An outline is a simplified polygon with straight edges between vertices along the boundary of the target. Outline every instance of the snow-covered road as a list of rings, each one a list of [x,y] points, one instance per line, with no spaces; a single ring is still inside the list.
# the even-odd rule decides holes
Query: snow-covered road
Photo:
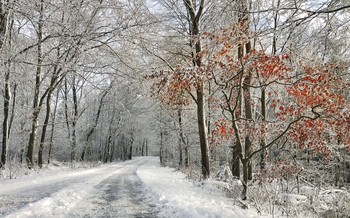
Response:
[[[147,200],[145,190],[142,182],[135,172],[144,161],[139,160],[129,163],[131,165],[124,166],[116,171],[116,173],[100,182],[88,196],[74,207],[68,215],[70,217],[102,217],[100,218],[109,217],[148,217],[152,218],[158,216],[155,207]]]
[[[113,217],[155,217],[156,213],[155,208],[150,205],[146,200],[143,186],[141,180],[136,174],[137,169],[148,160],[146,159],[135,159],[135,160],[114,164],[103,165],[97,168],[86,170],[68,171],[59,171],[52,175],[40,175],[33,177],[29,176],[16,180],[0,181],[0,217],[6,216],[11,217]]]
[[[210,187],[200,187],[186,179],[185,175],[170,168],[160,167],[158,158],[144,157],[120,163],[112,163],[89,169],[79,169],[59,168],[43,170],[17,179],[0,181],[0,217],[182,217],[259,217],[254,210],[243,210],[233,204],[232,200],[225,198],[221,192]]]

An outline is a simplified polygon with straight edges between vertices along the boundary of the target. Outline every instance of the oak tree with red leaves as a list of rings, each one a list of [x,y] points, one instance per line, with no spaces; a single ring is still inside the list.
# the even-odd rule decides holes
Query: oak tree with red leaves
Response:
[[[204,34],[207,42],[206,46],[211,53],[207,52],[206,61],[208,71],[212,72],[211,76],[221,93],[218,97],[225,119],[217,122],[217,128],[212,131],[212,142],[218,143],[218,140],[227,140],[230,133],[235,150],[239,154],[239,158],[243,166],[243,187],[242,197],[246,199],[249,170],[248,164],[254,156],[269,147],[287,140],[302,149],[310,149],[314,152],[321,153],[326,159],[331,153],[330,142],[342,138],[342,143],[349,143],[347,137],[339,131],[341,126],[348,128],[348,112],[346,99],[344,95],[344,89],[348,84],[344,83],[338,71],[344,71],[348,68],[329,64],[305,63],[295,60],[287,55],[270,55],[260,51],[251,51],[241,58],[237,58],[237,51],[242,40],[251,40],[249,34],[243,39],[240,25],[211,34]],[[266,99],[258,98],[251,101],[251,107],[255,108],[253,112],[254,116],[248,117],[244,113],[247,107],[242,107],[242,99],[246,98],[247,93],[244,89],[249,89],[250,93],[259,94],[263,91],[267,92]],[[266,116],[262,117],[258,109],[262,105],[267,108],[262,109],[268,111]],[[254,145],[247,150],[247,139]],[[251,78],[250,83],[245,82],[247,77]],[[329,139],[328,135],[334,135],[333,139]],[[263,140],[265,145],[259,146]]]
[[[348,149],[350,144],[349,135],[345,133],[349,128],[349,101],[346,97],[344,91],[347,86],[342,74],[348,70],[347,66],[299,60],[298,57],[285,54],[276,55],[276,47],[271,54],[253,49],[251,42],[258,40],[254,33],[248,31],[249,21],[245,15],[246,10],[243,6],[240,22],[230,28],[219,30],[212,33],[204,32],[199,37],[199,27],[193,24],[192,28],[193,66],[186,68],[179,66],[169,71],[161,71],[153,74],[149,77],[158,80],[153,85],[153,92],[159,97],[161,101],[176,108],[191,104],[191,99],[197,104],[197,114],[202,156],[202,172],[205,179],[209,176],[208,148],[205,127],[204,98],[205,84],[209,81],[215,84],[216,94],[210,98],[222,109],[223,117],[215,123],[215,128],[211,131],[210,143],[216,146],[225,141],[231,140],[233,144],[233,175],[241,177],[239,162],[243,165],[243,187],[242,198],[246,199],[248,180],[251,174],[251,159],[258,154],[263,154],[261,159],[266,158],[265,150],[273,145],[288,142],[301,149],[307,149],[311,152],[322,154],[324,158],[330,157],[332,149],[330,145],[334,142],[345,145]],[[191,6],[191,1],[184,1],[194,23],[199,19]],[[261,160],[261,169],[265,170],[265,160]]]

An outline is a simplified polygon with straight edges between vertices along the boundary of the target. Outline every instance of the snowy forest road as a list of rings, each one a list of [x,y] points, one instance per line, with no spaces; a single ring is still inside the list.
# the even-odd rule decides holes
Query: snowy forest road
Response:
[[[95,188],[94,192],[86,199],[75,207],[69,215],[69,217],[146,217],[156,217],[156,213],[155,208],[147,202],[143,185],[136,173],[138,167],[140,166],[141,162],[138,162],[130,165],[124,166],[117,171],[117,173],[99,183]],[[93,209],[87,213],[87,208]]]
[[[10,180],[4,183],[0,181],[0,216],[15,217],[155,217],[157,213],[155,207],[147,200],[146,193],[142,182],[136,173],[137,169],[145,163],[148,159],[136,159],[127,162],[103,165],[100,167],[89,170],[62,172],[43,178],[35,177],[34,179],[22,180]]]

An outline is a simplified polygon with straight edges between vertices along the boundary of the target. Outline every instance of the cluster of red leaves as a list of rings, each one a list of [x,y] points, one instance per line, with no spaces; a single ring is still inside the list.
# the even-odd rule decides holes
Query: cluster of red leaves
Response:
[[[334,141],[334,137],[332,135],[330,131],[332,129],[332,125],[326,120],[322,119],[312,120],[304,119],[292,126],[288,134],[288,135],[292,144],[296,145],[302,150],[306,149],[313,152],[315,154],[321,154],[325,158],[329,158],[332,152],[329,146],[332,141]]]
[[[183,95],[185,91],[189,85],[186,81],[182,81],[180,77],[181,76],[179,72],[166,71],[162,71],[153,73],[145,78],[151,80],[155,80],[153,83],[151,88],[153,97],[159,98],[161,102],[169,106],[174,106],[174,107],[182,105],[188,105],[190,100]]]
[[[225,119],[220,119],[216,121],[214,125],[215,127],[216,128],[211,131],[211,137],[210,135],[209,142],[211,147],[215,147],[219,146],[222,142],[228,142],[232,139],[234,131],[229,122]]]
[[[349,136],[343,137],[342,131],[336,130],[346,128],[349,124],[345,117],[340,116],[340,112],[346,107],[346,100],[344,94],[345,85],[342,81],[342,77],[338,76],[335,72],[333,65],[312,66],[303,66],[299,77],[296,77],[297,81],[290,86],[286,90],[289,98],[289,102],[282,102],[278,101],[273,104],[281,104],[278,108],[277,116],[282,121],[294,119],[303,116],[307,117],[292,125],[288,135],[293,143],[301,149],[306,149],[314,151],[321,154],[326,158],[330,157],[332,152],[330,146],[331,144],[335,144],[337,140],[341,137],[344,138],[344,142],[349,143]]]
[[[265,53],[261,51],[256,51],[249,53],[249,55],[251,60],[252,60],[250,64],[250,68],[256,72],[257,78],[260,84],[266,85],[266,84],[274,82],[274,81],[283,80],[287,78],[287,74],[291,71],[291,69],[288,64],[289,58],[289,56],[285,54],[283,55],[268,55]]]
[[[299,107],[297,112],[301,113],[312,108],[317,108],[322,111],[323,114],[334,114],[340,111],[338,110],[343,108],[345,103],[345,99],[343,93],[342,78],[336,75],[332,65],[325,65],[323,66],[312,67],[310,66],[304,66],[303,76],[289,88],[287,90],[290,96],[294,97],[296,103]]]
[[[306,117],[293,124],[288,132],[288,136],[293,144],[297,145],[300,149],[308,149],[323,155],[327,159],[332,153],[330,146],[335,140],[341,140],[342,143],[350,145],[350,136],[346,133],[350,132],[350,116],[339,116],[340,111],[344,109],[346,105],[346,100],[344,96],[344,90],[347,85],[343,83],[342,77],[337,75],[335,65],[325,65],[313,66],[305,65],[301,67],[302,70],[293,76],[296,72],[291,67],[288,55],[273,56],[262,53],[264,52],[253,51],[243,58],[245,69],[254,71],[257,84],[268,87],[276,81],[282,89],[280,94],[285,97],[276,98],[276,96],[269,95],[270,107],[275,109],[275,115],[279,122],[284,123],[284,125],[280,125],[281,130],[294,120],[304,116]],[[218,59],[223,62],[212,62],[219,65],[215,69],[219,72],[217,80],[226,85],[225,88],[239,87],[238,80],[233,77],[239,73],[244,73],[242,65],[239,65],[238,61],[229,62],[230,57],[225,53],[220,53],[219,55],[225,54],[224,58]],[[248,133],[257,137],[264,135],[261,129],[254,126],[244,125],[240,125],[240,135]],[[234,96],[231,102],[223,102],[224,107],[233,102],[236,103]],[[227,132],[223,131],[223,137],[225,138]],[[231,82],[230,86],[227,85],[227,80]],[[216,134],[221,133],[218,130]]]

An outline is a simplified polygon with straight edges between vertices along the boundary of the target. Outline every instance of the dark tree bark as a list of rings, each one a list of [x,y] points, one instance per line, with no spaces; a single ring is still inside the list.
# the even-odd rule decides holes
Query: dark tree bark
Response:
[[[266,120],[266,92],[265,88],[262,88],[261,95],[261,111],[262,121],[265,122]],[[264,149],[261,151],[260,158],[260,168],[262,172],[263,173],[266,168],[267,150],[268,149]],[[262,137],[260,144],[261,149],[262,148],[266,146],[266,138],[265,133]]]
[[[67,137],[69,141],[70,145],[71,143],[71,128],[69,119],[68,102],[68,95],[69,91],[68,88],[68,84],[67,79],[65,79],[64,86],[64,107],[65,121],[67,129]]]
[[[210,177],[209,158],[209,151],[206,122],[205,104],[204,81],[198,81],[196,91],[197,118],[198,125],[199,137],[201,153],[202,174],[204,180]],[[197,2],[192,0],[183,0],[189,15],[189,30],[192,38],[198,37],[200,33],[200,22],[204,8],[205,0],[200,0],[197,6]],[[193,62],[194,66],[200,67],[202,62],[200,53],[202,52],[202,48],[200,40],[194,40],[194,45],[191,40],[191,44],[193,48],[192,54]],[[196,12],[196,8],[198,9]]]
[[[128,148],[129,146],[128,156],[128,160],[131,160],[132,159],[133,151],[133,146],[135,137],[134,132],[135,134],[135,129],[133,126],[132,129],[129,131],[131,132],[129,145]]]
[[[110,157],[109,162],[112,162],[114,157],[115,147],[115,139],[113,138],[112,144]]]
[[[47,163],[50,164],[52,154],[53,142],[54,133],[55,127],[56,114],[57,110],[59,94],[59,90],[57,90],[56,98],[55,103],[54,109],[52,114],[51,117],[52,117],[51,120],[51,131],[49,143],[48,159]]]
[[[245,138],[245,153],[244,158],[242,155],[243,175],[243,185],[242,198],[246,200],[247,190],[247,186],[248,180],[252,180],[252,165],[249,156],[252,152],[252,141],[248,133]],[[248,70],[248,75],[244,75],[243,83],[242,90],[243,88],[243,93],[245,113],[245,117],[248,121],[252,121],[252,103],[250,89],[252,77],[252,73]],[[238,4],[240,9],[238,17],[238,21],[244,29],[242,30],[244,34],[247,34],[249,30],[249,17],[248,0],[241,0]],[[243,44],[239,44],[239,51],[238,58],[241,59],[247,54],[251,52],[251,41],[249,40]]]
[[[47,126],[48,126],[51,110],[51,96],[53,89],[52,92],[51,90],[47,96],[46,103],[46,113],[44,122],[42,130],[41,138],[40,143],[38,157],[38,164],[41,169],[43,165],[43,154],[45,142],[46,136]]]
[[[55,90],[57,86],[60,82],[56,82],[59,80],[59,73],[63,70],[56,65],[54,68],[54,71],[51,78],[51,81],[46,93],[46,112],[42,130],[40,142],[38,156],[38,164],[41,169],[43,165],[43,161],[44,145],[45,145],[47,129],[49,122],[51,111],[51,100],[53,91]],[[45,95],[44,95],[40,101],[41,103],[42,102]],[[58,55],[59,57],[59,53],[58,51]]]
[[[33,100],[33,104],[32,121],[31,130],[29,139],[27,155],[27,164],[29,169],[32,169],[34,165],[34,157],[33,157],[35,145],[37,129],[38,127],[38,119],[40,111],[39,98],[41,79],[42,68],[43,56],[42,42],[43,40],[43,32],[44,4],[44,0],[41,0],[40,3],[38,26],[38,30],[37,32],[38,36],[37,55],[37,66],[35,80],[34,95]]]
[[[71,162],[75,161],[75,152],[77,144],[76,133],[76,128],[78,117],[78,99],[77,95],[76,78],[75,73],[73,74],[72,89],[73,101],[74,107],[72,123],[72,131],[71,150]]]
[[[184,150],[185,152],[185,162],[184,160],[185,164],[185,167],[189,167],[190,156],[189,155],[189,146],[186,146]]]
[[[185,146],[183,139],[184,139],[183,132],[182,115],[182,110],[180,107],[177,112],[178,112],[178,116],[179,130],[178,142],[179,156],[179,166],[182,167],[183,163],[183,150]]]
[[[9,120],[10,102],[11,98],[10,91],[10,70],[8,65],[7,69],[8,68],[5,73],[5,78],[4,97],[4,106],[3,110],[4,114],[3,122],[2,139],[2,151],[1,155],[0,168],[2,168],[4,167],[6,163],[8,146],[9,126]]]
[[[6,163],[7,159],[8,142],[9,132],[9,120],[10,102],[11,98],[10,81],[10,71],[11,63],[9,60],[9,62],[5,64],[4,79],[4,91],[3,114],[4,112],[2,135],[2,148],[0,164],[0,169],[4,167]],[[1,1],[0,4],[0,52],[4,47],[4,43],[6,44],[7,39],[6,41],[7,36],[6,36],[8,31],[9,33],[8,26],[9,12],[7,7],[8,7],[9,2],[8,0],[6,1]],[[10,42],[9,45],[10,46],[11,46]]]
[[[164,162],[164,138],[163,134],[164,135],[162,130],[161,129],[160,136],[160,149],[159,153],[160,159],[160,163],[163,164]],[[147,153],[146,151],[146,155],[147,157]]]
[[[113,131],[113,126],[115,115],[115,111],[113,111],[113,114],[109,123],[108,129],[108,133],[106,143],[104,157],[104,163],[107,163],[109,159],[110,160],[112,155],[114,151],[112,138],[115,133],[115,131]]]

